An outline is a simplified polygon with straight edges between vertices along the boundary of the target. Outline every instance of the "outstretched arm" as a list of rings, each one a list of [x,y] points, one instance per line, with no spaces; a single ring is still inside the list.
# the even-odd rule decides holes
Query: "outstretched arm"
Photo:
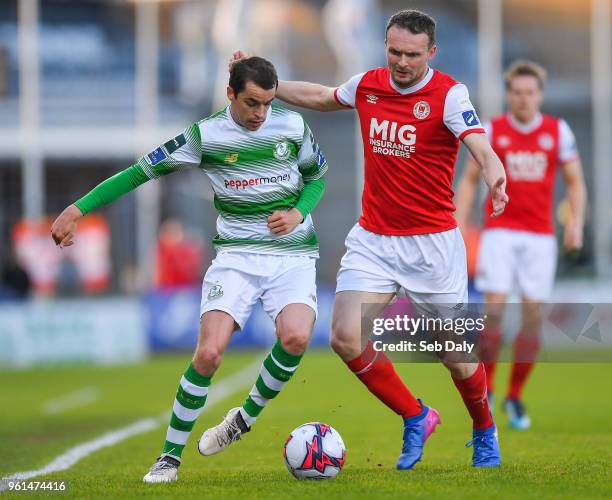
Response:
[[[276,97],[283,101],[296,106],[325,112],[346,109],[346,107],[338,103],[334,96],[335,88],[313,83],[294,81],[279,81]]]
[[[276,95],[277,98],[285,102],[296,106],[319,111],[335,111],[347,108],[336,101],[334,94],[335,88],[313,83],[305,82],[279,80]],[[239,50],[234,53],[229,63],[229,68],[235,62],[248,57],[246,53]]]
[[[202,149],[198,123],[189,126],[185,131],[139,159],[137,163],[102,182],[80,199],[66,208],[57,218],[52,225],[51,231],[54,242],[61,247],[70,246],[74,243],[73,239],[79,219],[94,209],[112,202],[121,196],[131,191],[150,179],[156,178],[186,167],[199,165],[201,161]]]
[[[110,203],[121,196],[129,192],[145,182],[149,179],[140,166],[136,164],[103,181],[88,193],[73,204],[69,205],[57,218],[54,222],[51,229],[53,241],[61,247],[72,246],[78,220],[91,211],[99,207]]]
[[[506,205],[509,201],[509,198],[505,191],[506,185],[506,176],[505,171],[501,162],[491,146],[485,134],[473,133],[463,137],[463,142],[468,148],[477,165],[480,167],[482,175],[491,193],[493,208],[493,212],[490,217],[496,217],[502,214]]]

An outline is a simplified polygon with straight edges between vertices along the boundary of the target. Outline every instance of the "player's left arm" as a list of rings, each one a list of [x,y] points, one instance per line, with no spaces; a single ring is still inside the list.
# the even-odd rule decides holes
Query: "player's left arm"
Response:
[[[467,135],[463,138],[463,142],[468,148],[477,165],[480,167],[482,175],[490,191],[492,200],[493,210],[491,217],[497,217],[504,211],[505,207],[509,200],[505,190],[507,181],[505,171],[499,158],[491,146],[486,136],[481,133],[475,133]]]
[[[480,169],[483,177],[491,193],[493,209],[492,217],[497,217],[503,212],[509,199],[505,191],[506,185],[506,175],[502,164],[486,136],[486,132],[482,125],[470,100],[468,91],[466,86],[462,84],[457,84],[448,91],[444,106],[444,123],[449,130],[468,147],[473,158]]]
[[[583,173],[582,165],[580,159],[578,158],[562,164],[562,169],[567,188],[567,193],[571,214],[565,226],[564,235],[564,245],[567,251],[579,250],[583,244],[583,238],[584,218],[586,202],[586,190]]]
[[[567,188],[567,193],[571,214],[565,226],[564,243],[566,250],[571,251],[578,250],[582,247],[583,239],[584,216],[586,203],[586,190],[584,179],[582,166],[574,134],[566,121],[561,119],[559,122],[559,142],[558,157],[560,162]]]
[[[304,134],[298,154],[298,168],[304,184],[295,206],[287,211],[275,211],[268,219],[268,226],[273,233],[280,236],[291,233],[299,224],[303,222],[313,209],[318,205],[324,194],[326,186],[324,175],[328,168],[327,163],[308,125],[304,121]]]

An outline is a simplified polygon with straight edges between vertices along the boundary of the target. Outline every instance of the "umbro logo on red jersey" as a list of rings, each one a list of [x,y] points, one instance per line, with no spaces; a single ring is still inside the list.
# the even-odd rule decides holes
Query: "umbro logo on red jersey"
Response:
[[[369,103],[376,104],[378,99],[378,97],[372,94],[368,94],[370,95],[366,95],[367,102]]]

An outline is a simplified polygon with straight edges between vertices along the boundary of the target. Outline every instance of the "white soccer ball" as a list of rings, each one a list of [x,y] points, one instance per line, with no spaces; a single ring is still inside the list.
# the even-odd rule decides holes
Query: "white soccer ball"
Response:
[[[346,451],[344,443],[339,433],[329,425],[318,422],[314,422],[301,425],[290,433],[283,448],[283,454],[286,466],[293,476],[299,479],[327,479],[334,478],[343,467],[346,457]]]

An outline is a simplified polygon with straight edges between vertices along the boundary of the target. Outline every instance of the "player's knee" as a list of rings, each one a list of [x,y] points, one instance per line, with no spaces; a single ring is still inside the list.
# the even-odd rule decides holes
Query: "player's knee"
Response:
[[[540,332],[542,323],[542,317],[540,311],[531,311],[527,314],[523,314],[523,318],[521,328],[521,332],[526,335],[538,336]]]
[[[340,331],[333,330],[330,342],[330,346],[335,353],[341,358],[346,361],[357,357],[360,353],[359,346],[356,346],[354,341],[348,336],[344,336]]]
[[[330,343],[332,350],[341,356],[351,343],[350,340],[352,336],[346,325],[346,321],[341,320],[339,317],[334,315],[332,322],[332,331]]]
[[[217,370],[221,363],[223,354],[221,349],[213,346],[203,346],[197,348],[193,360],[194,367],[201,375],[210,376]]]
[[[472,363],[460,362],[452,360],[446,359],[441,359],[443,364],[450,372],[452,376],[456,379],[462,380],[470,377],[475,371],[478,365],[476,363]]]
[[[330,340],[330,346],[333,351],[337,354],[341,356],[345,348],[344,344],[341,340],[336,338],[332,336]]]
[[[288,325],[281,331],[279,331],[279,336],[281,344],[284,350],[290,354],[297,355],[302,354],[307,348],[310,338],[310,332],[300,327]]]

